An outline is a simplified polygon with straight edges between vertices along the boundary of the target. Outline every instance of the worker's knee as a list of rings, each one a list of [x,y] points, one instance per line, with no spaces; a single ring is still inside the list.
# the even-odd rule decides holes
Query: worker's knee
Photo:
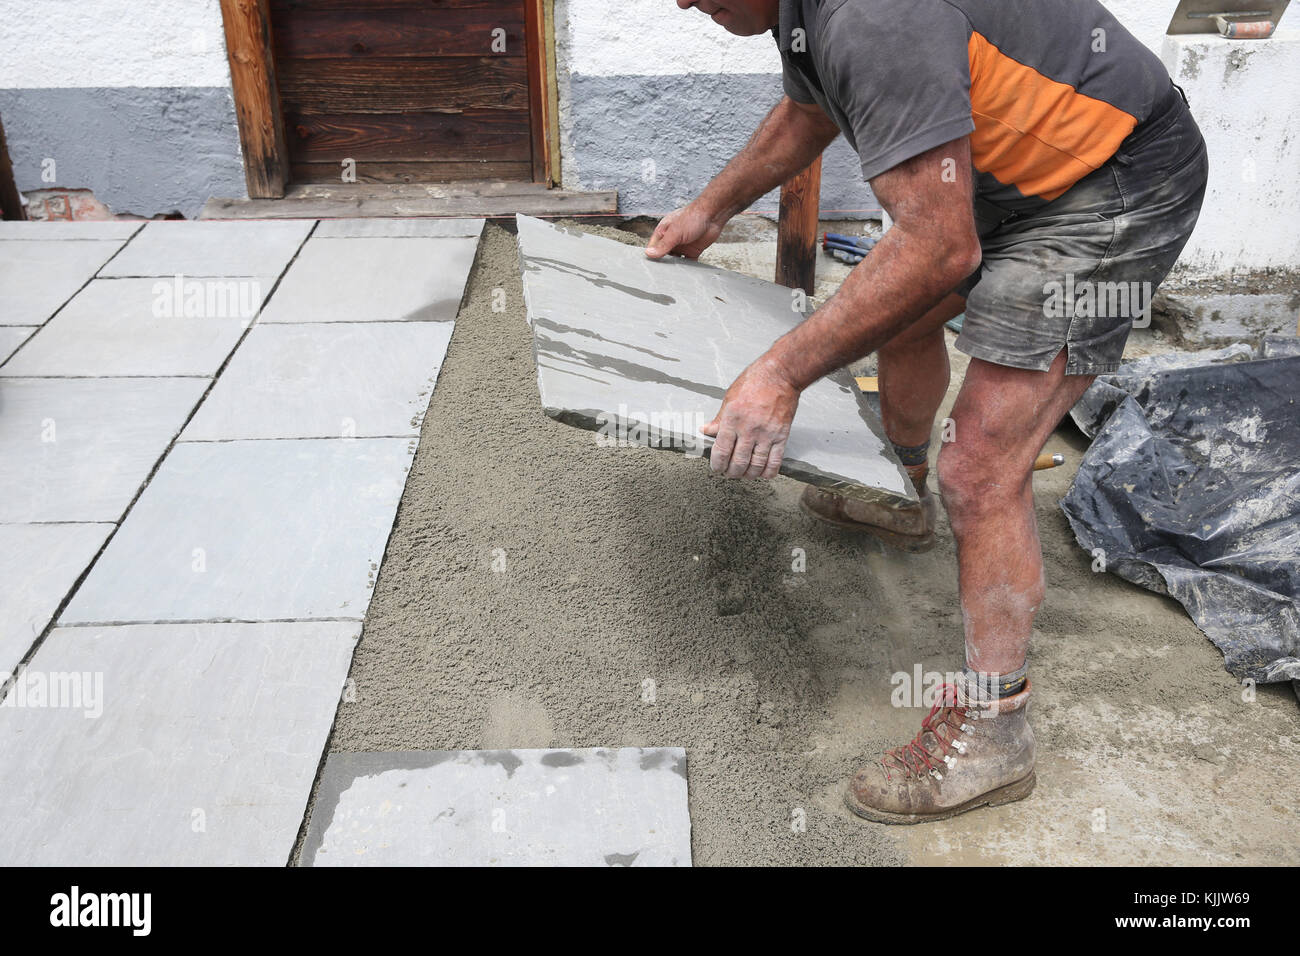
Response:
[[[954,522],[983,513],[997,511],[1019,500],[1022,491],[1021,468],[1005,459],[1005,454],[992,444],[969,435],[943,445],[937,460],[938,480],[945,507]]]

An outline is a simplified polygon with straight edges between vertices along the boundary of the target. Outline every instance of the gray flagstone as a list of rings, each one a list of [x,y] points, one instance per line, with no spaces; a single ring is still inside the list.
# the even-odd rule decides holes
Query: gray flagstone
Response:
[[[801,320],[792,289],[684,259],[650,261],[640,248],[524,216],[517,217],[524,290],[534,335],[540,397],[545,413],[569,424],[601,432],[604,442],[650,444],[699,455],[712,444],[697,430],[713,418],[730,383],[772,343]],[[914,488],[884,437],[878,418],[861,402],[848,374],[842,370],[804,390],[788,441],[781,474],[863,498],[885,493],[915,500]]]

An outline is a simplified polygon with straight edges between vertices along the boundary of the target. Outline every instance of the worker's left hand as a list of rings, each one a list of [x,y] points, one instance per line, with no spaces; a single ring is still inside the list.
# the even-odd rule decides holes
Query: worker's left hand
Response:
[[[762,356],[748,367],[727,390],[721,407],[714,419],[701,428],[702,433],[715,439],[710,455],[711,470],[731,478],[772,478],[778,474],[791,424],[796,412],[800,393],[768,357]]]

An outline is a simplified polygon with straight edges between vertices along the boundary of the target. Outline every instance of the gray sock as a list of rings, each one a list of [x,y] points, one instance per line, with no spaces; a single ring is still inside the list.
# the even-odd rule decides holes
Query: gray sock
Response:
[[[1027,680],[1027,663],[1013,671],[1005,674],[976,672],[967,667],[963,671],[969,693],[978,699],[985,700],[999,699],[1012,696],[1023,689]]]

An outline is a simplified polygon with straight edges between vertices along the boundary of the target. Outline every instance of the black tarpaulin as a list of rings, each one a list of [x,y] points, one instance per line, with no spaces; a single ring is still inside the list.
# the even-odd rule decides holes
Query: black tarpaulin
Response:
[[[1108,570],[1147,588],[1173,596],[1225,655],[1225,668],[1238,678],[1269,682],[1300,678],[1300,356],[1250,360],[1235,347],[1214,354],[1215,363],[1177,368],[1178,361],[1148,361],[1099,378],[1076,408],[1074,418],[1085,432],[1096,436],[1062,505],[1079,543],[1091,553],[1100,548]]]

